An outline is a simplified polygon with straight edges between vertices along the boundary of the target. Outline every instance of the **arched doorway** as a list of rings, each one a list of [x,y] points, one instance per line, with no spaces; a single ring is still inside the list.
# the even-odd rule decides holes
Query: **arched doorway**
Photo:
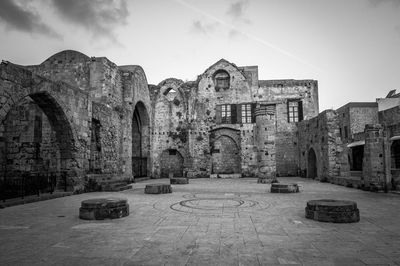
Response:
[[[241,172],[241,159],[239,149],[235,141],[231,137],[224,135],[222,135],[216,139],[212,145],[212,174],[236,174]]]
[[[160,157],[160,174],[161,178],[168,178],[170,173],[171,174],[175,177],[183,177],[183,173],[184,161],[183,157],[180,152],[175,149],[169,149],[163,151]]]
[[[71,127],[68,119],[59,103],[50,95],[46,92],[39,92],[27,95],[21,99],[10,108],[2,121],[1,133],[2,137],[0,146],[2,150],[1,167],[3,185],[8,188],[6,197],[20,196],[13,193],[22,193],[12,188],[17,184],[23,184],[23,195],[35,194],[39,191],[46,191],[55,188],[66,190],[68,185],[67,176],[74,175],[76,165],[74,147],[74,139]]]
[[[310,178],[315,179],[317,176],[317,160],[315,152],[313,148],[310,148],[309,152],[308,153],[308,162],[307,173],[307,177]]]
[[[148,162],[150,141],[149,117],[145,106],[142,102],[138,102],[135,107],[133,115],[132,126],[132,173],[133,177],[147,177]]]
[[[400,169],[400,140],[394,140],[391,145],[391,168],[394,169]]]

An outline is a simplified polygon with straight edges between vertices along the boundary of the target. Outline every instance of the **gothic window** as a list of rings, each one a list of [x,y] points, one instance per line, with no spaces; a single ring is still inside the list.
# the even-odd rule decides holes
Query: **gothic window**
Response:
[[[252,119],[251,104],[242,104],[241,107],[241,118],[242,118],[241,122],[244,123],[252,123]]]
[[[230,78],[229,74],[225,71],[223,70],[221,70],[217,72],[216,73],[214,76],[214,83],[216,91],[218,91],[221,89],[227,90],[230,86]]]
[[[288,101],[288,122],[298,122],[303,120],[303,116],[302,103],[301,101]]]
[[[221,107],[221,111],[222,113],[221,112],[222,123],[231,123],[231,105],[222,105]]]

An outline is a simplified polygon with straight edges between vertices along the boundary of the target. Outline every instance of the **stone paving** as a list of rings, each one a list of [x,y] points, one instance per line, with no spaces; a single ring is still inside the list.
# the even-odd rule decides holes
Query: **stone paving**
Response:
[[[257,184],[257,179],[194,179],[187,185],[172,185],[173,194],[144,194],[145,184],[162,182],[168,184],[169,180],[152,180],[134,184],[133,189],[121,192],[104,192],[88,193],[0,209],[0,265],[277,265],[400,265],[400,195],[368,192],[300,178],[278,178],[283,182],[298,182],[301,193],[283,194],[273,194],[269,192],[271,184]],[[356,201],[361,215],[361,222],[349,224],[322,223],[304,218],[306,201],[324,198]],[[121,219],[97,221],[79,220],[79,208],[83,199],[108,197],[126,197],[130,206],[130,215]]]

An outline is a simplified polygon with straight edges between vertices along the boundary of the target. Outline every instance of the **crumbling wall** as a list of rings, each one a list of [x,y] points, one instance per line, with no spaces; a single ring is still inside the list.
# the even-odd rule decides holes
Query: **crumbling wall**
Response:
[[[170,159],[172,160],[176,157],[167,158],[166,154],[169,154],[168,150],[179,150],[183,161],[187,161],[188,151],[188,139],[187,100],[185,96],[185,93],[181,87],[183,81],[176,79],[167,79],[162,82],[155,88],[153,90],[155,94],[153,105],[153,116],[154,126],[152,132],[152,152],[154,160],[153,166],[154,176],[156,177],[160,177],[162,172],[162,164]],[[173,172],[178,172],[174,170]]]
[[[298,123],[299,161],[300,171],[302,176],[306,177],[309,170],[308,159],[308,154],[312,148],[316,152],[317,166],[317,179],[331,181],[333,178],[341,175],[341,168],[343,156],[340,155],[343,152],[342,145],[340,138],[338,117],[335,111],[331,110],[326,110],[318,115],[317,117]]]
[[[24,173],[39,173],[56,172],[60,170],[60,153],[54,130],[52,129],[46,116],[36,104],[30,98],[26,98],[18,105],[13,107],[9,112],[4,123],[3,130],[4,152],[0,162],[3,164],[3,174],[8,177],[19,177]]]
[[[319,110],[318,101],[318,86],[317,81],[311,80],[263,80],[259,82],[259,87],[253,96],[253,100],[262,103],[269,103],[276,104],[276,134],[275,138],[276,160],[276,172],[278,176],[297,175],[298,167],[298,143],[296,134],[297,128],[296,122],[288,122],[288,101],[301,101],[302,107],[303,119],[309,119],[318,115]]]
[[[224,104],[228,105],[246,103],[252,103],[252,93],[253,89],[251,81],[247,79],[242,70],[225,60],[220,60],[215,64],[208,68],[198,79],[198,84],[191,92],[189,99],[189,121],[190,125],[189,150],[193,161],[191,170],[189,176],[210,176],[211,173],[210,130],[216,130],[222,127],[228,127],[242,132],[242,135],[246,134],[242,144],[250,146],[249,141],[253,135],[253,124],[231,123],[221,123],[216,120],[217,112],[216,114],[217,106]],[[226,71],[229,75],[229,87],[219,89],[216,85],[215,74],[221,71]],[[240,159],[241,158],[240,166],[249,169],[248,165],[251,164],[250,158],[256,158],[249,153],[255,154],[252,149],[241,149]]]
[[[58,53],[50,57],[42,63],[38,65],[27,66],[26,68],[35,73],[39,75],[49,79],[53,81],[62,81],[67,83],[82,90],[89,91],[90,87],[90,69],[91,59],[87,56],[79,52],[71,50],[66,50]]]

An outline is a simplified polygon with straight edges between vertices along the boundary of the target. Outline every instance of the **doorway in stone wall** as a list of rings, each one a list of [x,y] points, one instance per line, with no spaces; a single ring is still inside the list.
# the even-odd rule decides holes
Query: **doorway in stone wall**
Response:
[[[149,146],[150,144],[149,118],[146,107],[142,102],[138,102],[135,107],[132,120],[132,173],[133,177],[146,177],[148,173]]]
[[[175,149],[169,149],[163,151],[160,157],[160,172],[161,178],[168,178],[170,173],[171,174],[175,177],[183,177],[183,171],[184,161],[183,157],[180,152]]]
[[[0,146],[2,155],[0,159],[1,169],[1,175],[0,186],[3,190],[1,198],[9,198],[54,191],[56,189],[65,190],[69,189],[67,181],[68,171],[71,171],[75,162],[75,156],[73,152],[74,143],[74,139],[71,126],[63,109],[55,99],[45,91],[28,95],[17,102],[9,109],[1,123],[2,124],[1,131],[2,139]]]
[[[310,148],[309,152],[308,153],[308,159],[307,164],[308,162],[307,173],[307,177],[310,178],[315,179],[317,176],[317,160],[315,152],[313,148]]]
[[[229,136],[222,135],[213,142],[212,147],[212,169],[211,174],[237,174],[241,173],[241,161],[240,152],[238,147],[235,141]]]

